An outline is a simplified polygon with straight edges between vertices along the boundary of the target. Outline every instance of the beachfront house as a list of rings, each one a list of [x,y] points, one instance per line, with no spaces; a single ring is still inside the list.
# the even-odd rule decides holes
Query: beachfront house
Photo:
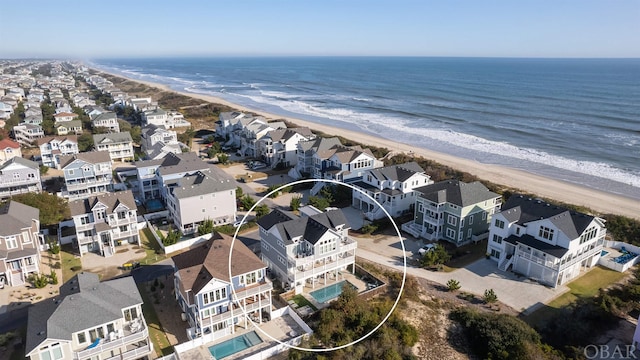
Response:
[[[25,284],[29,275],[40,272],[40,253],[41,239],[39,235],[40,228],[39,213],[38,209],[20,203],[16,201],[10,201],[0,207],[0,285],[17,286]]]
[[[266,268],[260,259],[240,241],[235,241],[232,252],[231,247],[232,240],[230,236],[214,233],[212,238],[205,243],[172,257],[175,267],[175,294],[177,302],[184,313],[190,326],[187,330],[188,339],[201,338],[206,343],[236,332],[236,326],[241,326],[247,329],[249,325],[245,313],[249,315],[254,322],[260,323],[271,318],[271,296],[272,284],[266,276]],[[231,275],[229,269],[229,262],[231,262]]]
[[[140,245],[137,224],[137,208],[131,190],[112,192],[77,200],[70,201],[69,206],[76,232],[75,247],[79,249],[80,256],[89,252],[93,252],[108,257],[115,254],[116,247],[127,243]]]
[[[178,179],[187,175],[192,175],[198,172],[209,173],[214,166],[204,162],[193,152],[175,154],[170,153],[162,159],[138,161],[134,163],[136,168],[138,183],[137,189],[139,192],[138,196],[144,202],[151,199],[166,199],[167,190],[165,184],[172,180]]]
[[[115,112],[105,112],[100,114],[99,114],[92,118],[92,126],[95,130],[95,128],[100,127],[107,128],[110,132],[115,133],[119,133],[120,131],[118,120]]]
[[[295,179],[298,179],[311,177],[314,172],[315,165],[314,160],[314,154],[317,152],[321,152],[342,144],[338,138],[329,138],[319,137],[315,139],[306,141],[299,141],[297,145],[297,151],[296,151],[298,158],[296,165],[289,171],[289,176]]]
[[[6,138],[1,140],[0,141],[0,164],[1,164],[10,159],[16,157],[22,157],[22,153],[21,149],[20,144],[10,139]]]
[[[47,167],[59,169],[60,165],[60,157],[64,155],[71,155],[79,153],[77,138],[76,134],[68,136],[51,136],[38,139],[37,143],[40,149],[41,157],[41,163]]]
[[[355,271],[355,255],[357,244],[354,240],[348,237],[348,231],[350,227],[346,218],[340,208],[323,212],[313,210],[311,215],[295,217],[276,209],[258,220],[261,243],[261,251],[262,259],[272,274],[278,278],[286,288],[293,288],[296,294],[302,293],[306,283],[312,288],[321,283],[326,284],[326,280],[338,278],[339,272],[348,270]]]
[[[42,187],[39,168],[39,164],[21,157],[13,157],[0,165],[0,199],[10,197],[14,195],[35,192],[42,192]]]
[[[239,120],[243,118],[253,118],[246,114],[236,111],[231,112],[221,112],[219,115],[219,119],[216,123],[216,127],[215,130],[217,135],[228,140],[230,138],[231,134]]]
[[[491,223],[487,252],[493,260],[497,262],[499,269],[505,271],[511,270],[549,286],[554,287],[565,284],[597,264],[603,247],[606,231],[603,219],[571,210],[521,195],[512,195],[504,204],[501,212],[495,214]]]
[[[27,331],[25,355],[31,360],[58,359],[145,359],[152,355],[153,347],[142,311],[143,301],[135,282],[131,276],[100,282],[98,274],[82,272],[74,276],[60,287],[60,293],[51,300],[37,302],[28,309]]]
[[[33,147],[36,142],[36,140],[45,136],[44,132],[41,126],[37,125],[23,123],[13,127],[13,132],[14,138],[17,142],[26,147]]]
[[[82,120],[71,120],[73,121],[60,122],[54,124],[55,131],[57,135],[62,136],[70,134],[82,134],[83,131],[82,126]]]
[[[129,131],[125,132],[122,132],[93,135],[94,147],[98,151],[107,151],[112,161],[132,161],[134,158],[133,141]]]
[[[351,184],[362,191],[352,191],[352,206],[362,211],[366,219],[371,221],[386,218],[385,210],[393,217],[397,217],[412,211],[415,204],[417,193],[413,189],[434,183],[426,173],[415,161],[407,163],[378,168],[366,171],[362,179]],[[377,201],[382,207],[377,204],[365,195],[366,194]]]
[[[316,138],[309,128],[282,128],[280,129],[272,130],[257,141],[256,148],[257,156],[272,168],[279,166],[288,167],[297,165],[298,160],[297,147],[299,142],[312,140]]]
[[[234,179],[222,171],[211,167],[209,171],[198,171],[194,174],[163,182],[167,188],[166,195],[166,202],[170,217],[177,228],[184,234],[190,234],[196,232],[199,225],[208,220],[212,220],[215,226],[234,223],[237,209],[235,193],[237,184]]]
[[[143,124],[147,125],[164,126],[167,124],[168,118],[168,113],[164,110],[160,108],[154,108],[156,109],[145,110],[142,115]]]
[[[413,189],[417,193],[414,209],[414,220],[402,225],[402,230],[416,237],[421,237],[430,241],[443,240],[458,246],[488,238],[489,224],[494,213],[500,210],[501,202],[501,196],[488,190],[482,183],[478,182],[465,183],[457,180],[447,180]]]
[[[256,145],[260,139],[266,135],[269,132],[276,129],[286,129],[286,125],[282,122],[275,122],[267,123],[263,118],[256,118],[255,120],[243,126],[239,133],[240,139],[240,152],[243,156],[256,157],[260,156],[257,152]]]
[[[63,171],[65,182],[65,187],[62,192],[63,197],[74,199],[83,198],[109,191],[112,189],[112,163],[108,151],[92,151],[69,155],[64,155],[60,157],[60,167]]]

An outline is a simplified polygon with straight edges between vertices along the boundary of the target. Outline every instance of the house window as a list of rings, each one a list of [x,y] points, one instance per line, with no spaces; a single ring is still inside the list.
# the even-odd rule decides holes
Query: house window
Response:
[[[498,258],[500,258],[500,253],[501,255],[500,251],[499,251],[495,249],[491,249],[491,257]]]
[[[482,220],[486,220],[487,214],[487,212],[483,212],[482,215]]]
[[[448,216],[447,221],[449,225],[456,226],[457,222],[457,218],[454,216],[450,214],[448,214]]]
[[[14,179],[18,179],[20,178],[20,174],[18,173],[14,173],[13,176]]]
[[[280,247],[284,247],[284,243],[280,240],[277,240],[277,245]]]
[[[502,237],[495,234],[493,236],[493,242],[495,242],[499,244],[501,244],[503,239]]]
[[[422,203],[418,203],[418,212],[423,212],[423,205]]]
[[[124,232],[128,231],[128,228],[125,224],[124,226],[120,226],[119,228],[120,232]]]
[[[516,235],[519,235],[520,233],[520,229],[518,226],[516,229]]]
[[[104,333],[104,329],[101,327],[97,327],[97,328],[89,330],[89,335],[91,343],[92,342],[96,341],[98,339],[103,339],[105,338]]]
[[[547,240],[553,240],[554,230],[543,226],[541,226],[539,232],[539,237],[543,238]]]
[[[113,332],[115,332],[114,324],[113,323],[109,323],[108,325],[107,323],[107,333],[109,333],[109,334]]]
[[[464,227],[465,220],[463,217],[460,222],[460,226],[461,228]]]
[[[75,170],[71,169],[69,170],[68,171],[69,176],[70,175],[74,175],[74,171]]]
[[[63,359],[63,353],[61,347],[59,343],[55,343],[47,347],[41,348],[40,349],[40,359],[45,360],[56,360]]]
[[[504,229],[505,223],[505,222],[499,219],[496,219],[495,222],[495,226],[501,229]]]
[[[282,256],[278,256],[278,260],[283,264],[286,265],[286,261]]]
[[[474,216],[475,215],[470,215],[469,218],[469,224],[473,224]]]
[[[139,317],[138,316],[137,309],[134,307],[128,309],[125,309],[124,313],[126,322],[127,321],[130,321],[135,319]]]
[[[18,243],[15,235],[4,238],[6,241],[6,245],[7,249],[13,249],[18,247]]]
[[[126,212],[124,211],[120,212],[119,211],[117,215],[119,220],[125,219],[126,217]]]
[[[264,251],[268,251],[270,250],[270,246],[266,243],[262,242],[262,247]]]
[[[83,332],[76,334],[77,340],[77,342],[80,344],[82,344],[86,342],[86,336],[84,332]]]
[[[250,285],[254,283],[256,283],[257,279],[256,272],[253,272],[246,275],[245,280],[246,285]]]
[[[448,228],[446,230],[446,237],[451,239],[455,239],[455,230]]]

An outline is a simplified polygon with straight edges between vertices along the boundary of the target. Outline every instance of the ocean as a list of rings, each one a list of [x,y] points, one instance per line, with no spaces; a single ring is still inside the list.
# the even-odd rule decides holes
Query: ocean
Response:
[[[498,164],[634,198],[640,199],[640,59],[544,59],[389,57],[254,57],[240,58],[103,59],[90,61],[89,65],[132,78],[165,84],[176,90],[211,95],[254,109],[368,133],[395,141],[442,152],[485,163]]]

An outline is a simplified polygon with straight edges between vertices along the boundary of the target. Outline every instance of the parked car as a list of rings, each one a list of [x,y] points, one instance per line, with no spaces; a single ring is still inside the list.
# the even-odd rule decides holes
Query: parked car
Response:
[[[432,251],[435,249],[435,245],[433,244],[427,244],[419,249],[418,252],[421,256],[424,256],[427,252]]]
[[[267,166],[267,165],[261,162],[254,162],[252,166],[251,167],[252,170],[256,170],[266,168]]]

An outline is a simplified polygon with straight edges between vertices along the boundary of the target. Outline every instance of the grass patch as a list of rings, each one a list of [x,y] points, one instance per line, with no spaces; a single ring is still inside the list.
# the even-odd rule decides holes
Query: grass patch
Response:
[[[70,279],[76,274],[81,271],[82,267],[81,259],[78,257],[76,257],[70,245],[63,245],[60,252],[63,283]],[[74,271],[72,268],[79,269]]]
[[[161,261],[167,258],[166,254],[163,254],[163,250],[154,237],[149,228],[144,228],[139,234],[141,241],[142,247],[146,253],[144,258],[139,260],[140,263],[144,265],[152,264],[156,262]]]
[[[138,288],[143,300],[142,309],[146,323],[149,329],[149,336],[159,356],[165,356],[174,352],[173,346],[170,344],[153,306],[152,300],[146,290],[144,284],[137,284]]]
[[[297,305],[299,308],[305,306],[309,306],[313,311],[317,311],[318,309],[307,299],[303,296],[299,294],[297,295],[295,295],[292,299]]]
[[[451,251],[452,259],[443,266],[444,272],[450,272],[467,266],[474,262],[483,258],[486,256],[487,245],[486,241],[481,241],[475,244],[472,243],[458,248],[452,252]]]
[[[626,274],[598,266],[574,281],[570,282],[567,286],[570,290],[563,294],[537,310],[525,317],[524,320],[532,326],[537,327],[542,327],[556,314],[558,310],[571,304],[577,300],[583,298],[590,298],[598,295],[600,289],[604,289],[623,278]]]

